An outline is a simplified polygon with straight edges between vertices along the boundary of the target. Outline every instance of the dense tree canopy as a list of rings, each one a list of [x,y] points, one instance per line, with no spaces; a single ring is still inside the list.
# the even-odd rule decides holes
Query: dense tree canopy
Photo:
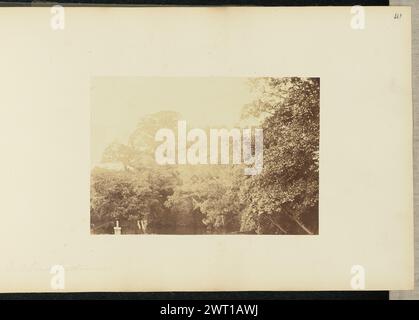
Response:
[[[318,234],[319,148],[319,119],[320,85],[318,78],[256,78],[251,83],[256,99],[243,108],[243,119],[251,120],[263,129],[263,169],[260,175],[249,176],[243,175],[243,165],[172,165],[160,166],[154,161],[153,154],[156,147],[155,134],[159,128],[175,128],[181,116],[174,112],[161,112],[147,116],[141,120],[126,144],[113,143],[103,153],[103,163],[120,163],[121,170],[98,168],[92,170],[91,187],[91,209],[93,229],[97,232],[111,232],[107,226],[118,219],[129,233],[221,233],[296,234]]]
[[[253,178],[246,182],[244,198],[249,204],[244,215],[244,220],[249,222],[243,224],[241,228],[257,228],[258,232],[302,233],[312,234],[318,232],[318,204],[319,116],[320,88],[319,79],[287,78],[283,79],[265,78],[257,80],[255,85],[262,93],[260,98],[244,109],[244,115],[258,117],[261,121],[264,134],[264,166],[262,174]]]

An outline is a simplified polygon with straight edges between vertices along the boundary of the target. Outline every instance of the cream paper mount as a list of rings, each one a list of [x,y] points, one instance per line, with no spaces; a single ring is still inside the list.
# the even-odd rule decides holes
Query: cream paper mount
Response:
[[[66,8],[57,6],[37,8],[0,8],[1,70],[0,124],[2,150],[0,187],[2,216],[0,286],[1,292],[295,290],[395,290],[413,288],[413,241],[411,31],[409,7],[203,8]]]

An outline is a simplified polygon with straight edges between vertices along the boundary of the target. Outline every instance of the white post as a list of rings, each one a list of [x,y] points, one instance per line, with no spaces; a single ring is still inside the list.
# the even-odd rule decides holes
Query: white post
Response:
[[[114,228],[114,234],[117,235],[121,235],[121,227],[119,227],[119,222],[117,219],[116,224],[116,226]]]

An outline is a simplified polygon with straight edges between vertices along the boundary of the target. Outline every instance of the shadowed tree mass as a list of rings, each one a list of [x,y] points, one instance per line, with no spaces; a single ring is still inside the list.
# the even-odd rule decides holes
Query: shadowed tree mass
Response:
[[[318,234],[319,150],[319,118],[320,80],[316,78],[255,78],[250,81],[256,97],[250,104],[243,106],[242,119],[252,119],[256,127],[263,129],[263,169],[260,174],[252,176],[243,175],[243,165],[158,165],[154,158],[154,152],[158,144],[155,140],[155,132],[161,128],[175,128],[182,115],[172,111],[160,112],[143,117],[125,144],[113,143],[103,152],[102,165],[91,170],[91,233],[113,233],[114,222],[118,219],[124,234],[241,234]]]

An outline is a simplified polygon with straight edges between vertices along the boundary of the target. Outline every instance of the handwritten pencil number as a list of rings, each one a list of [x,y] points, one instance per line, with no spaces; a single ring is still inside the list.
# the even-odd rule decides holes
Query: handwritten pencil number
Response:
[[[396,20],[400,20],[402,16],[402,14],[400,13],[395,13],[394,16],[395,21]]]

